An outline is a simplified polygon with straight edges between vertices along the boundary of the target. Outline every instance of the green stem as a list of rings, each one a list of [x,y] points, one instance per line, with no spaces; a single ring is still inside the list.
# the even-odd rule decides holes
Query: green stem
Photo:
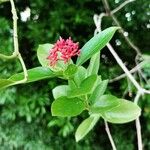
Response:
[[[11,10],[13,17],[13,33],[14,47],[14,53],[12,54],[15,54],[20,61],[21,64],[23,69],[24,75],[24,79],[20,81],[16,82],[19,83],[23,83],[27,81],[28,74],[27,71],[25,64],[21,55],[19,51],[18,37],[17,30],[17,18],[18,20],[17,13],[15,7],[14,1],[12,0],[10,0],[11,5],[11,9],[13,10]]]
[[[84,101],[86,106],[87,111],[88,109],[89,111],[89,107],[90,107],[88,102],[88,98],[86,94],[85,97]]]
[[[13,54],[9,56],[2,54],[0,54],[0,59],[6,60],[10,60],[16,58],[17,56],[14,52]]]

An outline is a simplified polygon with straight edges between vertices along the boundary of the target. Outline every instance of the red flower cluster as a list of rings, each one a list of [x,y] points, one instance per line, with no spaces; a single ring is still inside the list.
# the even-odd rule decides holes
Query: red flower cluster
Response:
[[[50,53],[48,57],[46,58],[50,60],[50,65],[54,67],[56,64],[58,60],[63,60],[65,64],[66,63],[72,58],[70,57],[72,57],[76,55],[79,55],[80,54],[79,45],[78,43],[74,43],[71,39],[71,37],[68,38],[70,39],[62,39],[60,36],[60,39],[55,43],[53,48],[50,51]]]

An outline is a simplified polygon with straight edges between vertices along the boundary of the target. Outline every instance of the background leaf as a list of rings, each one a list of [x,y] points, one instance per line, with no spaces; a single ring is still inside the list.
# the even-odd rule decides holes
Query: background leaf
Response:
[[[81,99],[77,98],[68,98],[64,96],[65,97],[60,97],[53,102],[51,107],[51,111],[53,116],[59,116],[63,117],[72,116],[76,116],[80,114],[85,108],[85,104],[84,103]]]
[[[77,60],[77,65],[81,65],[85,62],[96,53],[98,52],[110,41],[117,29],[120,29],[117,27],[110,27],[106,29],[96,35],[92,38],[81,48],[81,52],[80,55]]]

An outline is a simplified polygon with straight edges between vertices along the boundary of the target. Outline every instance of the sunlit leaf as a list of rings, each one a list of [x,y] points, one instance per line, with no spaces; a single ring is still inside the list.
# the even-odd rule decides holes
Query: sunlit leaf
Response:
[[[94,54],[98,52],[110,41],[117,29],[120,29],[117,27],[110,27],[106,29],[96,35],[92,38],[81,48],[81,52],[80,55],[77,60],[77,65],[81,65],[94,55]]]
[[[62,85],[55,87],[52,91],[54,99],[56,99],[63,96],[67,96],[68,89],[69,89],[68,85]]]

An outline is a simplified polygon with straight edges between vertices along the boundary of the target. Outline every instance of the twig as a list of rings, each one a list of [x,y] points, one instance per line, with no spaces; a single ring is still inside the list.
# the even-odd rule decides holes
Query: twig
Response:
[[[114,57],[117,62],[126,74],[127,76],[131,81],[137,89],[139,92],[140,90],[140,93],[144,94],[143,89],[142,87],[141,89],[141,86],[139,84],[134,78],[131,74],[130,72],[126,67],[118,55],[110,44],[108,42],[107,46],[111,53]]]
[[[141,127],[139,118],[137,118],[135,122],[136,122],[136,128],[137,134],[138,146],[138,150],[142,150],[143,149],[142,146],[143,148],[142,144],[142,140]]]
[[[120,32],[126,41],[129,46],[130,46],[136,51],[137,55],[141,56],[141,53],[138,47],[134,45],[134,44],[130,39],[129,37],[124,35],[125,32],[120,23],[115,16],[114,13],[111,12],[108,1],[106,0],[102,0],[106,11],[107,15],[111,17],[115,23],[115,24],[121,28],[120,31]]]
[[[99,14],[101,15],[94,14],[93,18],[96,28],[94,34],[94,36],[97,32],[101,32],[101,26],[102,20],[104,16],[108,16],[104,13]]]
[[[142,140],[141,127],[139,118],[137,118],[135,122],[136,124],[137,137],[138,145],[138,150],[142,150]],[[137,104],[141,95],[141,94],[142,93],[138,92],[134,100],[134,104],[135,102]]]
[[[17,56],[18,60],[19,59],[23,69],[24,75],[24,79],[17,82],[15,84],[19,83],[23,83],[27,81],[28,74],[27,71],[25,64],[19,51],[18,39],[17,28],[17,18],[18,20],[17,13],[15,7],[14,1],[12,0],[10,0],[11,5],[11,9],[13,10],[11,10],[13,17],[13,33],[14,47],[14,51],[13,55]]]
[[[14,52],[13,54],[9,56],[2,54],[0,54],[0,59],[7,60],[13,59],[17,57],[17,56]]]
[[[136,51],[137,55],[141,56],[141,53],[138,47],[134,45],[134,44],[127,35],[126,37],[124,33],[125,33],[125,31],[122,27],[120,23],[114,15],[111,15],[113,20],[114,21],[116,25],[120,27],[120,32],[126,41],[128,45],[134,49]]]
[[[108,42],[107,46],[111,53],[114,57],[117,62],[125,73],[126,75],[134,85],[137,89],[139,93],[140,92],[143,96],[144,93],[149,94],[150,94],[150,90],[143,89],[139,84],[134,78],[130,72],[124,64],[118,55],[110,44]]]
[[[117,150],[117,149],[114,142],[112,137],[110,131],[108,124],[106,121],[104,121],[105,125],[105,129],[109,138],[111,145],[113,149],[113,150]]]
[[[134,73],[134,72],[138,71],[138,69],[143,67],[143,65],[145,65],[147,61],[144,61],[138,64],[136,65],[138,66],[136,66],[129,71],[130,73]],[[118,76],[113,79],[109,80],[110,83],[117,81],[126,77],[126,73],[125,73],[123,74],[122,74]]]
[[[3,59],[9,59],[7,60],[12,59],[16,58],[19,52],[18,44],[17,31],[17,18],[18,20],[17,15],[15,7],[14,2],[13,0],[10,0],[11,6],[11,10],[13,17],[13,33],[14,47],[14,51],[12,55],[10,56],[5,55],[1,54],[0,53],[0,58]]]
[[[112,9],[111,14],[114,14],[120,10],[129,3],[134,1],[136,0],[127,0],[124,2],[113,10]]]

